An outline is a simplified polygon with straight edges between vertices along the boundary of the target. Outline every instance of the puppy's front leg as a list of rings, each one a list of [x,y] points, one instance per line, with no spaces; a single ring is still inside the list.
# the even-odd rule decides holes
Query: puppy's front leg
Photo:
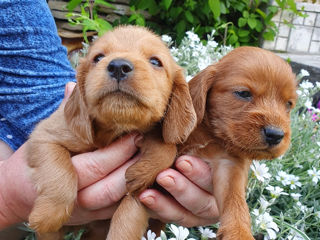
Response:
[[[59,145],[51,143],[35,142],[30,139],[29,142],[28,163],[31,169],[31,176],[36,188],[38,195],[29,218],[30,226],[39,234],[58,231],[67,220],[72,212],[77,193],[77,175],[71,162],[69,151],[63,147]]]
[[[170,167],[173,163],[177,153],[176,146],[172,144],[165,144],[161,137],[157,137],[154,135],[147,135],[141,147],[141,156],[140,160],[130,167],[128,169],[126,173],[127,185],[129,193],[122,201],[119,207],[113,216],[107,240],[141,240],[141,238],[145,232],[148,226],[149,215],[145,207],[140,202],[137,197],[138,194],[153,184],[159,172]]]
[[[250,164],[250,161],[238,159],[224,159],[219,161],[219,163],[213,165],[213,184],[214,194],[217,200],[220,216],[220,227],[218,231],[218,239],[227,240],[252,240],[254,239],[251,232],[250,216],[247,204],[245,198],[245,190],[247,182],[247,177]]]

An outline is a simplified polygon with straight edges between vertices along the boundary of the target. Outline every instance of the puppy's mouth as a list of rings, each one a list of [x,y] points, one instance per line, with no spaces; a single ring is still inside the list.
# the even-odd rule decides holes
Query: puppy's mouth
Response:
[[[124,102],[130,102],[133,104],[140,104],[145,105],[145,101],[143,97],[141,95],[130,89],[125,87],[123,87],[120,85],[108,90],[104,89],[101,93],[98,99],[99,102],[106,100],[111,98],[117,101]]]

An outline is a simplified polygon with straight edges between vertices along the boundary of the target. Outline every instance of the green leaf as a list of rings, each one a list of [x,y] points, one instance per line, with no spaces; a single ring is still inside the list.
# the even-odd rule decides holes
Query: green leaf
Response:
[[[240,27],[244,27],[247,23],[247,19],[240,17],[238,20],[238,26]]]
[[[251,29],[254,29],[256,27],[257,23],[256,19],[254,18],[249,18],[248,20],[248,24]]]
[[[149,6],[149,0],[140,0],[137,5],[136,4],[137,9],[146,10]]]
[[[190,11],[186,11],[185,14],[186,19],[191,23],[195,22],[194,21],[194,18],[191,12]]]
[[[112,29],[112,25],[107,21],[101,18],[99,18],[95,20],[98,24],[99,28],[99,33],[98,31],[99,35],[101,31],[101,34],[105,33],[107,31]]]
[[[275,6],[270,6],[268,7],[268,11],[269,11],[274,14],[276,14],[279,10],[279,8]]]
[[[243,13],[243,17],[246,18],[250,17],[249,16],[249,12],[248,11],[244,11]]]
[[[180,20],[178,24],[176,26],[177,31],[178,35],[183,35],[185,31],[186,27],[186,22],[184,20]]]
[[[69,1],[66,7],[67,7],[68,11],[72,11],[80,4],[82,0],[73,0]]]
[[[291,10],[296,13],[298,12],[297,9],[296,4],[294,0],[287,0],[287,4],[289,5]]]
[[[215,19],[218,19],[219,18],[221,13],[220,10],[220,0],[208,0],[208,3],[211,10],[213,14]]]
[[[234,44],[238,41],[238,36],[236,34],[232,34],[228,40],[229,44],[233,45]]]
[[[270,30],[266,30],[263,34],[263,38],[266,40],[273,41],[275,36],[275,33],[269,29]]]
[[[130,23],[136,20],[138,16],[137,14],[134,14],[130,16],[128,20],[129,24]]]
[[[239,42],[244,43],[249,43],[251,39],[250,36],[245,36],[247,37],[239,37]]]
[[[97,4],[105,6],[109,8],[116,9],[113,5],[103,0],[95,0],[95,4]]]
[[[229,11],[226,7],[224,2],[221,1],[220,4],[220,10],[221,14],[227,14]]]
[[[249,35],[250,33],[250,31],[241,29],[239,29],[238,33],[239,37],[245,37]]]
[[[263,25],[261,21],[257,21],[257,25],[256,25],[255,29],[257,32],[261,32],[263,29]]]
[[[175,20],[176,20],[183,11],[184,10],[180,7],[172,7],[171,9],[170,7],[169,13],[171,17]]]
[[[172,0],[162,0],[163,3],[166,10],[168,10],[172,3]]]
[[[149,10],[148,12],[153,16],[159,13],[160,9],[156,2],[153,0],[149,0],[149,4],[148,8]]]
[[[264,19],[266,18],[266,14],[262,11],[259,9],[254,10]]]
[[[145,21],[143,17],[141,16],[139,16],[136,20],[136,24],[140,26],[145,26]]]

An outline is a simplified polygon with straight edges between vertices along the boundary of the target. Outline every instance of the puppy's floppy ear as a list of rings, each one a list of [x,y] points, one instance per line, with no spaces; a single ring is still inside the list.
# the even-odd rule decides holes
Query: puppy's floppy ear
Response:
[[[192,98],[193,105],[195,109],[197,117],[197,123],[199,124],[203,119],[206,108],[206,104],[207,96],[208,92],[212,86],[216,71],[216,67],[214,65],[210,65],[195,76],[189,83],[190,94]]]
[[[182,69],[179,69],[175,74],[172,92],[171,97],[165,117],[163,123],[163,127],[162,131],[164,140],[167,143],[171,143],[175,144],[184,142],[188,137],[196,125],[196,115],[195,111],[193,107],[192,100],[189,91],[188,85],[185,80]]]
[[[77,69],[77,84],[74,89],[64,108],[64,115],[66,122],[73,133],[83,141],[88,144],[93,144],[93,131],[92,122],[88,113],[88,110],[85,101],[84,97],[85,91],[84,87],[86,75],[88,73],[89,65],[88,61],[85,59],[81,59],[81,62]]]

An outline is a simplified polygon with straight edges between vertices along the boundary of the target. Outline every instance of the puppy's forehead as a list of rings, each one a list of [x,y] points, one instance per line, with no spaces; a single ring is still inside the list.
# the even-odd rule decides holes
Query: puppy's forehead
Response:
[[[275,54],[265,50],[254,47],[241,47],[234,50],[219,62],[219,68],[232,79],[232,84],[241,85],[253,89],[258,93],[264,91],[267,89],[271,91],[274,87],[277,91],[276,92],[282,91],[282,94],[294,97],[296,89],[296,83],[295,76],[289,64]]]
[[[118,52],[127,51],[131,52],[138,51],[143,51],[147,54],[157,53],[169,54],[169,52],[167,48],[160,38],[160,37],[156,35],[150,31],[144,28],[135,26],[126,26],[122,27],[119,27],[107,33],[96,41],[92,48],[92,52],[98,51],[109,52]]]

